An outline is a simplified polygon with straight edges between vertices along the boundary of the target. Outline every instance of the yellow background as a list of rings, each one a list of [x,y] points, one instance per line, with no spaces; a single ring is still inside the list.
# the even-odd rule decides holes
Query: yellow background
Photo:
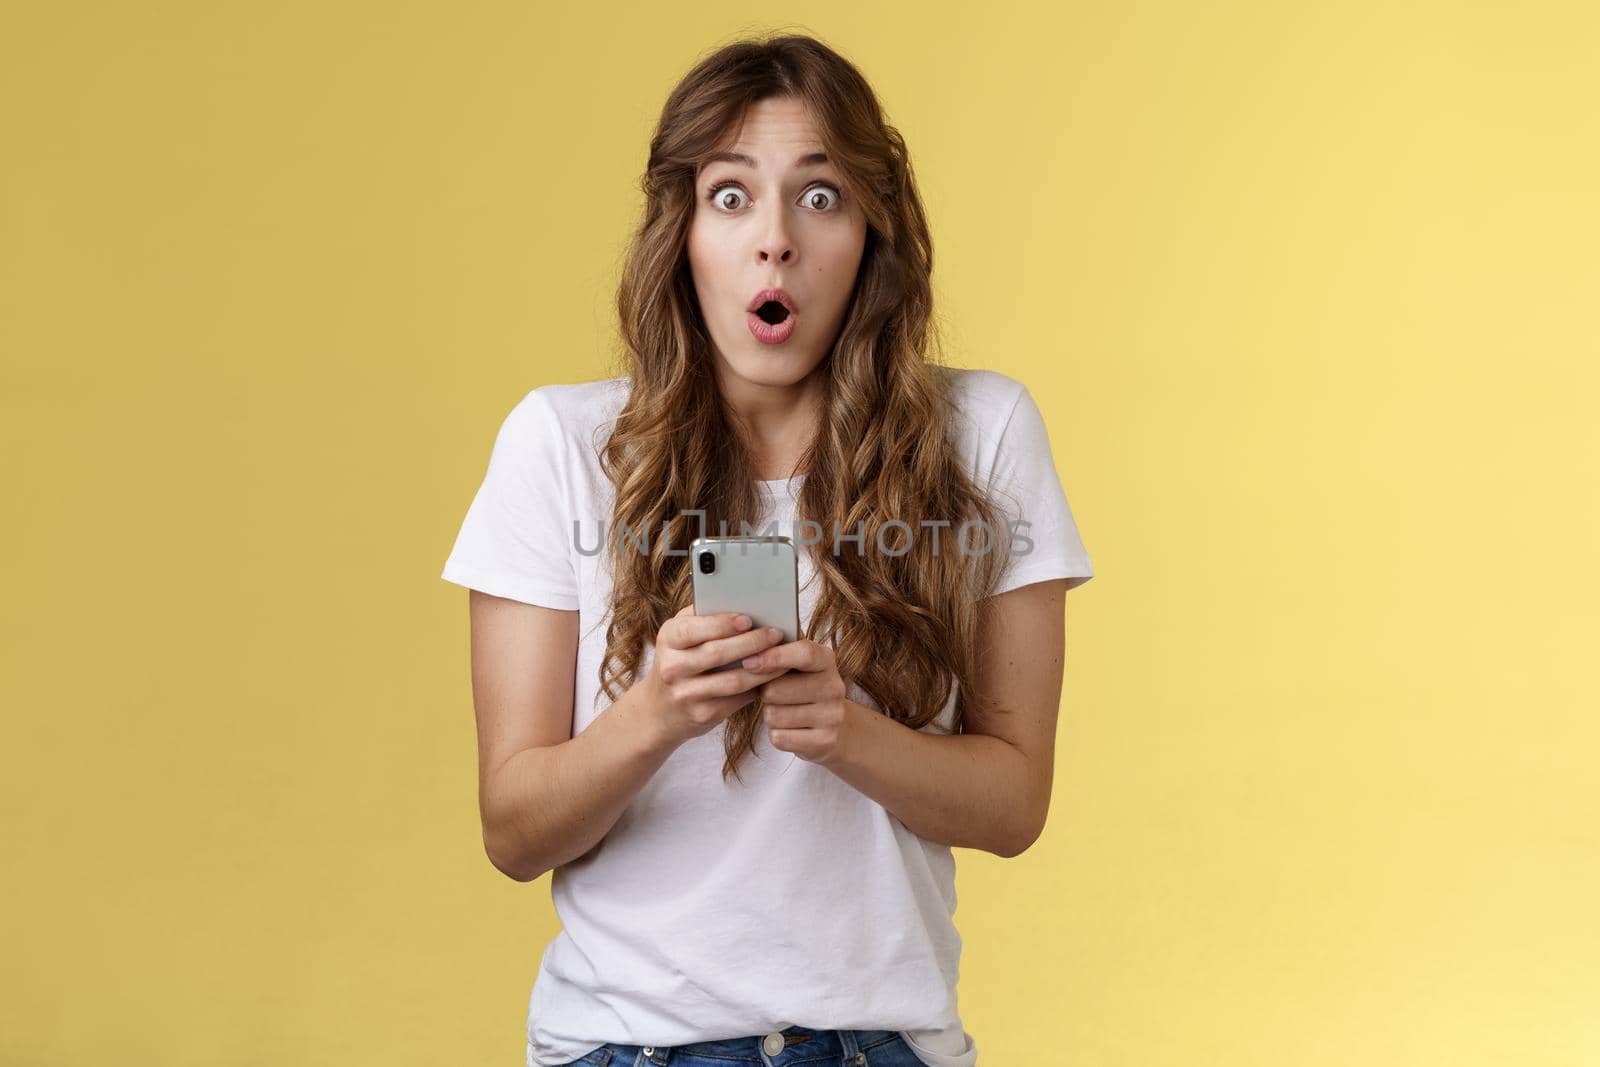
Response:
[[[521,1064],[526,993],[554,924],[546,879],[520,886],[492,870],[478,840],[465,592],[437,577],[507,410],[533,385],[604,376],[615,333],[610,301],[650,131],[666,93],[699,55],[747,30],[814,32],[860,64],[908,140],[936,230],[936,285],[953,361],[1022,378],[1046,412],[1058,467],[1099,575],[1068,599],[1068,660],[1052,817],[1042,841],[1015,861],[960,851],[961,1011],[987,1066],[1584,1065],[1600,1062],[1600,812],[1597,578],[1600,18],[1591,4],[1356,4],[798,4],[772,23],[737,5],[43,3],[7,5],[0,30],[0,310],[7,482],[0,1063],[25,1064]]]

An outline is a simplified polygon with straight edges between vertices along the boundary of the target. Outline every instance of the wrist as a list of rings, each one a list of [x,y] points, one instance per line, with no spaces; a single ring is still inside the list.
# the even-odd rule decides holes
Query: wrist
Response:
[[[638,683],[629,689],[623,702],[624,720],[628,735],[635,742],[642,754],[663,759],[677,748],[680,742],[669,735],[658,709],[663,704],[664,692],[652,670]]]
[[[845,698],[843,702],[845,715],[841,729],[841,742],[834,759],[830,763],[840,769],[858,769],[865,763],[866,755],[877,742],[875,738],[876,729],[889,722],[885,716],[855,701]]]

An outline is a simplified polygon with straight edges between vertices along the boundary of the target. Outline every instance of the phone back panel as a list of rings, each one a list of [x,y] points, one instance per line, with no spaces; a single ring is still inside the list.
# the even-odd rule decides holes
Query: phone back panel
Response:
[[[689,561],[693,578],[695,615],[741,612],[751,617],[754,629],[769,626],[779,628],[785,644],[799,638],[797,558],[795,547],[789,537],[700,537],[691,544]],[[705,551],[715,554],[714,572],[702,573],[700,557]],[[734,669],[741,662],[737,660],[712,670]]]

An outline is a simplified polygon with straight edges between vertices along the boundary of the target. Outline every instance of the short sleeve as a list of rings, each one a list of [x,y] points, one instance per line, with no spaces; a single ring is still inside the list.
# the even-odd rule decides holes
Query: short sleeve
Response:
[[[579,592],[570,547],[572,522],[565,489],[570,479],[562,428],[547,396],[535,388],[510,411],[499,429],[482,483],[471,503],[441,575],[444,580],[497,596],[555,609],[574,610],[579,607]]]
[[[1069,590],[1086,583],[1094,572],[1055,466],[1043,417],[1027,388],[1019,383],[1015,402],[997,439],[989,489],[1008,517],[1016,522],[1008,559],[991,595],[1050,579],[1066,578]]]

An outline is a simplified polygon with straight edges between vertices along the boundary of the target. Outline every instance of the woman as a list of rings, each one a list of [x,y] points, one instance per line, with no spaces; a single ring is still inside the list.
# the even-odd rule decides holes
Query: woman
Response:
[[[958,1017],[953,845],[1015,856],[1041,832],[1048,804],[1063,655],[1064,592],[1093,575],[1051,459],[1042,417],[1025,387],[999,372],[952,370],[929,361],[931,242],[904,145],[856,68],[810,37],[736,43],[703,60],[670,94],[649,152],[645,215],[626,263],[618,304],[629,372],[603,381],[536,387],[507,415],[443,576],[469,588],[483,839],[495,867],[521,882],[552,870],[552,897],[565,929],[545,948],[526,1018],[528,1065],[872,1064],[876,1067],[973,1067],[977,1050]],[[742,617],[694,614],[685,548],[699,533],[794,527],[819,524],[799,560],[802,639],[783,644]],[[1015,534],[985,550],[979,528]],[[744,656],[740,670],[706,672]]]

